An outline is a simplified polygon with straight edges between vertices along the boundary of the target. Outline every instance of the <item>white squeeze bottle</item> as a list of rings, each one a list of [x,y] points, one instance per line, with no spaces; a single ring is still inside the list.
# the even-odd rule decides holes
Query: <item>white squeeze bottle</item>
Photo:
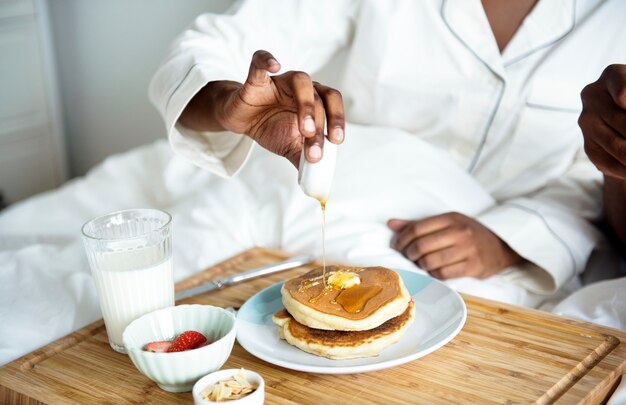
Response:
[[[299,166],[298,183],[305,194],[318,200],[324,206],[329,195],[334,175],[336,163],[337,151],[337,146],[329,141],[325,137],[322,159],[314,164],[307,161],[304,155],[304,146],[302,149]]]

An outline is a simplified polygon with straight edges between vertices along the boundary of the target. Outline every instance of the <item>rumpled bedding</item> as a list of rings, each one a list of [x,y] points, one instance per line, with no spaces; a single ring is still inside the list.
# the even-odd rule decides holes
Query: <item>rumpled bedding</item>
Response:
[[[173,154],[167,142],[162,140],[109,158],[81,178],[75,179],[56,190],[41,194],[6,209],[0,215],[0,346],[0,366],[101,318],[94,284],[85,256],[81,238],[81,226],[91,218],[116,210],[141,207],[153,207],[168,211],[173,217],[174,279],[180,280],[253,246],[275,247],[294,252],[321,254],[321,214],[318,202],[305,196],[297,186],[297,172],[289,162],[257,147],[249,162],[235,178],[225,179],[195,167]],[[337,169],[327,212],[327,258],[356,265],[380,265],[417,271],[422,271],[388,246],[392,233],[385,225],[389,218],[421,218],[452,210],[473,216],[495,204],[489,194],[463,170],[450,162],[445,153],[411,135],[395,129],[353,125],[348,129],[351,135],[340,149]],[[460,291],[517,304],[536,307],[547,299],[530,292],[523,268],[510,268],[487,280],[464,278],[452,280],[447,283]],[[560,309],[567,314],[567,304]]]

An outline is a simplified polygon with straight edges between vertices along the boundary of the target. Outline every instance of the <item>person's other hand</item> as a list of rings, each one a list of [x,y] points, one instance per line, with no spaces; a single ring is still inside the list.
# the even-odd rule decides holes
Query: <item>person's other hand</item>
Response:
[[[583,132],[585,150],[590,159],[605,175],[626,180],[626,65],[616,65],[608,66],[597,81],[586,86],[581,93],[583,108],[578,122]]]
[[[259,50],[254,53],[247,78],[244,84],[231,93],[218,112],[217,118],[225,129],[248,135],[263,147],[288,159],[297,167],[304,140],[305,156],[308,161],[314,163],[320,160],[323,154],[324,134],[326,125],[330,141],[337,144],[343,142],[345,127],[343,99],[339,91],[312,81],[306,72],[291,71],[272,77],[268,73],[276,73],[281,69],[278,61],[267,51]]]
[[[467,276],[479,278],[484,278],[492,275],[505,268],[522,262],[522,258],[497,236],[477,221],[460,213],[451,212],[416,221],[394,219],[388,220],[388,226],[396,233],[392,239],[391,246],[413,262],[436,278],[445,279]]]

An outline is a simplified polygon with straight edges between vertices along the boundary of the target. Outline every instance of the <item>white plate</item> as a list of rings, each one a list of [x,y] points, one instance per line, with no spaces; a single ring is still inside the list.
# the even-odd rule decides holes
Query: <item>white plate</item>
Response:
[[[400,270],[395,270],[400,274],[415,303],[416,313],[415,320],[400,341],[387,348],[375,357],[346,360],[332,360],[307,353],[300,350],[279,338],[276,326],[272,322],[272,315],[282,307],[280,290],[283,283],[278,283],[259,292],[249,299],[240,309],[237,316],[237,339],[243,348],[255,356],[270,363],[290,369],[315,373],[332,374],[346,374],[373,371],[395,366],[417,359],[434,351],[446,344],[460,332],[466,320],[466,307],[460,296],[444,284],[430,277],[412,272]]]

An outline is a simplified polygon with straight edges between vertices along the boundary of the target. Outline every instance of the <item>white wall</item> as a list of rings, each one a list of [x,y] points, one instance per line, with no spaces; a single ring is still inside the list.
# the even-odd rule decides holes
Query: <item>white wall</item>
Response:
[[[49,0],[49,4],[58,71],[70,172],[71,176],[81,175],[110,154],[121,152],[165,136],[164,126],[160,117],[147,99],[147,89],[150,78],[165,55],[173,38],[177,35],[201,12],[224,12],[233,1],[221,0]]]

